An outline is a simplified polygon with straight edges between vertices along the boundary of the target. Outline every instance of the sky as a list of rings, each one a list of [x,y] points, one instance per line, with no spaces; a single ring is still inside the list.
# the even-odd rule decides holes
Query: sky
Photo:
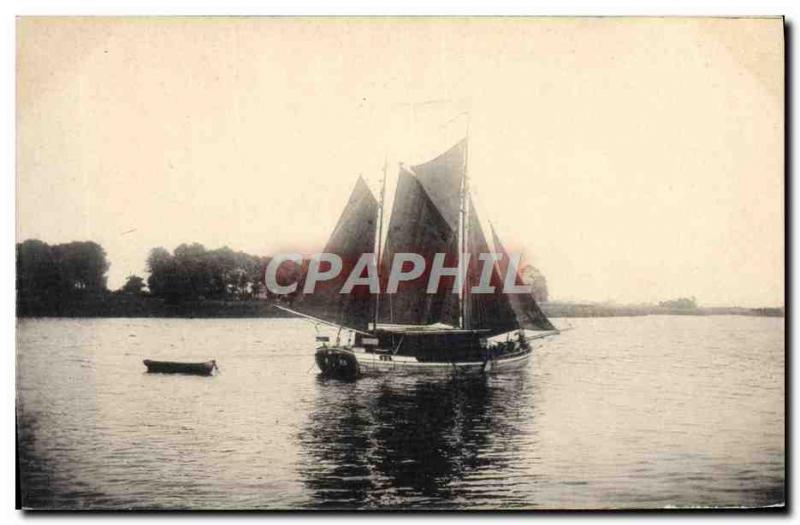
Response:
[[[693,295],[703,305],[776,306],[784,305],[784,98],[782,21],[778,19],[585,18],[375,19],[193,18],[19,18],[17,28],[17,238],[57,243],[88,239],[102,244],[110,260],[109,287],[118,288],[130,273],[144,275],[148,250],[191,242],[265,255],[287,251],[320,252],[360,174],[377,193],[384,162],[389,166],[388,211],[399,161],[414,165],[430,159],[468,135],[470,184],[482,220],[490,220],[511,252],[522,252],[547,278],[551,300],[640,303]]]

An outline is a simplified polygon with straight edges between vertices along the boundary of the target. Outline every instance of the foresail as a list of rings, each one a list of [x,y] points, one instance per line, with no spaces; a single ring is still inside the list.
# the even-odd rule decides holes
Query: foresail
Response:
[[[427,286],[435,253],[446,253],[445,266],[455,266],[457,262],[457,233],[450,227],[417,178],[406,170],[401,168],[389,225],[381,269],[381,289],[385,290],[386,280],[396,255],[400,253],[413,253],[422,256],[425,261],[425,271],[418,279],[400,282],[396,293],[386,293],[381,300],[380,318],[383,323],[422,325],[440,322],[451,323],[450,314],[443,312],[445,300],[452,294],[453,278],[443,278],[436,294],[427,294]]]
[[[509,298],[511,306],[517,318],[519,324],[521,328],[532,330],[555,330],[555,328],[547,318],[538,305],[532,295],[528,293],[522,294],[506,294]],[[508,270],[509,264],[509,257],[498,236],[492,227],[493,242],[496,252],[502,255],[502,259],[498,264],[501,275],[505,276]],[[517,268],[515,279],[515,284],[522,285],[523,281]]]
[[[489,284],[494,287],[494,293],[469,293],[470,300],[468,310],[469,327],[473,329],[489,329],[489,336],[518,329],[520,326],[510,301],[511,296],[503,293],[502,280],[496,266],[490,260],[492,271]],[[468,247],[470,258],[467,289],[471,291],[473,287],[479,284],[484,262],[479,259],[481,253],[488,254],[490,250],[473,202],[469,199]]]
[[[362,254],[374,252],[375,235],[378,203],[363,179],[359,177],[348,201],[325,247],[324,252],[336,254],[343,259],[342,270],[337,278],[316,283],[313,293],[308,294],[300,293],[291,308],[303,313],[339,325],[357,329],[366,329],[373,316],[374,304],[368,285],[355,286],[351,293],[345,294],[340,293],[346,279]],[[301,290],[304,283],[300,282]],[[366,270],[362,275],[366,276]]]

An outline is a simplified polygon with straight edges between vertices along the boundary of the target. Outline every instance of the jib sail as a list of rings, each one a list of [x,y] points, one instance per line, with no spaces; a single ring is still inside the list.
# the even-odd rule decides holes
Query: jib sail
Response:
[[[532,330],[555,330],[555,328],[540,309],[534,298],[531,294],[526,293],[522,294],[507,294],[512,308],[517,318],[519,324],[521,328]],[[493,241],[496,252],[503,256],[499,264],[501,274],[505,276],[508,270],[509,262],[509,257],[498,236],[493,227],[492,229]],[[523,282],[518,270],[515,277],[515,284],[521,285]]]

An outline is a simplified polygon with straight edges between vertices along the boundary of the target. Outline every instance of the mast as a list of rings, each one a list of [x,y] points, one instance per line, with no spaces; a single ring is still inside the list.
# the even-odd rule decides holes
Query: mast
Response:
[[[469,130],[470,120],[470,116],[468,112],[465,146],[464,149],[464,167],[461,184],[460,201],[459,228],[459,239],[458,262],[459,274],[461,283],[459,292],[460,306],[460,314],[459,324],[461,329],[469,329],[470,325],[469,312],[469,288],[467,268],[464,267],[462,260],[467,253],[468,246],[468,172]]]
[[[376,241],[377,245],[376,252],[376,260],[375,262],[378,275],[379,288],[375,298],[374,322],[373,329],[377,331],[377,326],[379,318],[380,307],[380,265],[382,242],[385,188],[386,182],[388,155],[384,157],[383,174],[380,193],[380,198],[377,212],[378,216]]]

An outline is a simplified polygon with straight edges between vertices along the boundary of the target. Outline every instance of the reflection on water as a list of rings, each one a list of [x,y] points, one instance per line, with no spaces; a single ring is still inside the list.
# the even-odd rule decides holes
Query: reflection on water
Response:
[[[776,505],[785,499],[783,319],[724,317],[653,317],[574,320],[575,328],[536,350],[530,366],[513,374],[457,380],[421,377],[368,378],[352,383],[322,380],[313,366],[313,329],[299,320],[243,320],[117,319],[25,320],[18,323],[17,414],[23,505],[36,508],[277,509],[310,508],[629,508]],[[223,372],[214,378],[144,374],[143,358],[195,361],[217,358]]]
[[[463,493],[454,482],[481,471],[501,472],[512,452],[513,441],[509,441],[492,456],[484,455],[490,441],[502,439],[518,431],[514,423],[521,418],[521,407],[512,401],[525,377],[516,374],[495,382],[488,378],[458,379],[417,378],[411,377],[363,381],[354,386],[319,379],[317,383],[317,403],[309,419],[309,425],[300,435],[303,457],[300,473],[311,490],[315,505],[341,507],[409,505],[457,505]]]

